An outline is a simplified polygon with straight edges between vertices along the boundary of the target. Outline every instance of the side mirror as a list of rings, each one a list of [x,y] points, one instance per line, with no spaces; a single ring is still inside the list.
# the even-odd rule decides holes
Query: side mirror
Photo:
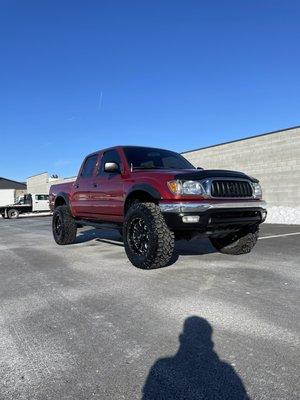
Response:
[[[113,162],[106,162],[104,165],[104,172],[111,173],[120,173],[120,168],[118,164],[119,163]]]

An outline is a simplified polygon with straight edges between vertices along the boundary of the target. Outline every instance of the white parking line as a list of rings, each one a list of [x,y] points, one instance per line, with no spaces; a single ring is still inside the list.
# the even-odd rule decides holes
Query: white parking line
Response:
[[[281,237],[296,235],[300,235],[300,232],[296,232],[294,233],[289,233],[276,235],[261,237],[259,237],[259,240],[272,238]]]

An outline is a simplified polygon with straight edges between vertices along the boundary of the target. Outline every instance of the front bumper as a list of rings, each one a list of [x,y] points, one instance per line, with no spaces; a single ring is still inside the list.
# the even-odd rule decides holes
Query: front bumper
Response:
[[[159,205],[161,211],[169,228],[173,230],[191,230],[209,234],[231,230],[237,230],[246,225],[261,224],[265,219],[267,214],[265,202],[261,200],[241,201],[208,202],[207,200],[202,202],[190,202],[186,201],[166,202],[161,202]],[[199,217],[197,222],[193,222],[193,218],[191,218],[191,222],[183,222],[189,219],[184,217],[195,217]]]

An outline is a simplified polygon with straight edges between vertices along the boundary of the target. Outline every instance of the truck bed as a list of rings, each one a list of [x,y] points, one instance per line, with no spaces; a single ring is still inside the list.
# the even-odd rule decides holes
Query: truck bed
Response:
[[[70,194],[72,188],[74,184],[74,181],[70,182],[69,182],[51,185],[49,193],[49,203],[50,209],[52,209],[54,205],[54,200],[57,195],[58,194],[64,192],[62,193]]]

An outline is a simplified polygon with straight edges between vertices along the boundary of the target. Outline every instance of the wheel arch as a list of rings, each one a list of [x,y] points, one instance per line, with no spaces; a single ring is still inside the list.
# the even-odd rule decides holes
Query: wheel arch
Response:
[[[154,188],[150,185],[144,184],[139,184],[133,186],[128,193],[125,200],[124,207],[124,216],[128,210],[133,203],[137,201],[142,202],[146,201],[156,203],[156,205],[161,198],[161,197],[160,193]]]
[[[69,205],[69,198],[66,192],[61,192],[56,195],[54,205],[54,209],[58,207],[58,206],[65,205]]]

